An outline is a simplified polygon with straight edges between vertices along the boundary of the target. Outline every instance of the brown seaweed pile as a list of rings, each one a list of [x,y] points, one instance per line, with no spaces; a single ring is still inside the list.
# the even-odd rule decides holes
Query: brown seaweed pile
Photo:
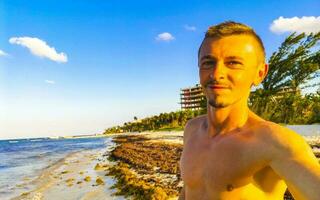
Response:
[[[182,145],[178,144],[172,144],[153,142],[142,136],[117,136],[114,140],[118,145],[110,154],[109,159],[120,161],[115,165],[109,168],[109,175],[116,177],[117,183],[113,186],[118,189],[117,195],[131,196],[135,199],[167,199],[178,196],[181,187],[179,186],[180,178],[179,164],[178,162],[180,158],[182,150]]]
[[[128,138],[122,137],[115,138],[115,143],[121,143],[111,154],[111,158],[123,161],[136,169],[140,170],[139,169],[153,172],[152,169],[157,168],[157,171],[161,173],[180,174],[178,167],[179,166],[177,162],[179,161],[182,151],[182,145],[178,144],[171,144],[155,142],[148,142],[148,139],[141,136],[132,136]]]

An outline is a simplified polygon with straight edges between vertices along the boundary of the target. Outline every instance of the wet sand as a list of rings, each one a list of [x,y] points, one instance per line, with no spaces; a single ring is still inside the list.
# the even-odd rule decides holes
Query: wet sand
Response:
[[[125,199],[120,196],[113,196],[111,195],[117,191],[114,189],[108,189],[115,183],[114,179],[106,175],[109,166],[113,164],[107,160],[106,148],[101,150],[88,150],[70,154],[66,157],[48,168],[42,171],[41,175],[30,184],[37,186],[34,190],[29,192],[23,193],[19,196],[12,199],[17,200],[38,200],[42,199],[46,200],[67,199],[95,200],[116,199]]]

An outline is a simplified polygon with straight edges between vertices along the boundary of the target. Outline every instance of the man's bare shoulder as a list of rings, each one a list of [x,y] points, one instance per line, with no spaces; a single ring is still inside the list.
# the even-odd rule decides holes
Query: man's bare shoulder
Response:
[[[304,139],[303,137],[294,131],[286,127],[273,123],[268,123],[268,128],[265,134],[271,147],[268,152],[271,158],[269,164],[272,169],[285,181],[290,191],[296,199],[318,199],[320,193],[318,189],[320,184],[320,166],[317,159],[313,153],[311,148]]]
[[[185,128],[186,131],[186,129],[190,129],[195,128],[200,126],[198,125],[202,125],[200,124],[207,120],[207,115],[205,114],[203,115],[201,115],[191,119],[187,121]]]
[[[305,140],[301,135],[294,131],[286,127],[280,125],[276,123],[268,121],[265,121],[259,125],[259,135],[264,141],[268,143],[268,145],[272,146],[275,153],[278,154],[281,152],[287,156],[289,155],[287,154],[300,154],[305,151],[310,149],[310,148]]]
[[[196,132],[196,129],[197,131],[200,127],[202,123],[203,124],[207,119],[207,115],[205,114],[203,115],[201,115],[191,119],[187,121],[187,122],[184,129],[184,141],[185,141],[189,138],[191,134]]]

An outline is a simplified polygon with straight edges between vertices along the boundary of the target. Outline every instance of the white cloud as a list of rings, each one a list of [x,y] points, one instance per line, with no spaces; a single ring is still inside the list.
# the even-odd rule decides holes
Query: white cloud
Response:
[[[10,54],[8,54],[2,50],[0,50],[0,56],[8,56]]]
[[[196,31],[196,27],[195,26],[185,25],[184,28],[188,31]]]
[[[51,80],[45,80],[46,83],[51,84],[55,84],[55,81]]]
[[[37,38],[27,37],[13,37],[9,39],[9,41],[11,44],[15,44],[23,46],[29,49],[31,53],[37,56],[47,58],[56,62],[59,62],[64,63],[68,61],[67,56],[65,53],[61,52],[62,53],[57,53],[54,47],[52,47],[48,46],[46,42],[42,40]]]
[[[274,20],[270,27],[270,29],[272,32],[280,34],[286,32],[296,32],[300,33],[304,32],[308,34],[311,33],[319,32],[320,30],[320,16],[316,17],[312,16],[306,17],[308,16],[304,16],[300,18],[299,17],[285,18],[281,16],[278,19]]]
[[[163,41],[170,41],[176,39],[172,36],[173,35],[167,32],[163,32],[165,33],[158,34],[158,37],[157,35],[156,40]]]

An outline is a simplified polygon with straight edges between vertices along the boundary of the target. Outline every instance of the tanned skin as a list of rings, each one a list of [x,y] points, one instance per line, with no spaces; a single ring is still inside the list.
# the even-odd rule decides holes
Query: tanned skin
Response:
[[[199,56],[199,71],[200,81],[207,99],[207,114],[188,121],[184,131],[184,147],[180,162],[181,176],[184,183],[179,199],[198,200],[282,200],[287,187],[296,200],[320,200],[320,166],[310,147],[301,136],[289,129],[261,118],[252,112],[247,106],[247,102],[251,86],[261,84],[267,73],[268,67],[264,62],[263,51],[254,37],[249,35],[232,35],[220,38],[206,38],[201,48]]]

